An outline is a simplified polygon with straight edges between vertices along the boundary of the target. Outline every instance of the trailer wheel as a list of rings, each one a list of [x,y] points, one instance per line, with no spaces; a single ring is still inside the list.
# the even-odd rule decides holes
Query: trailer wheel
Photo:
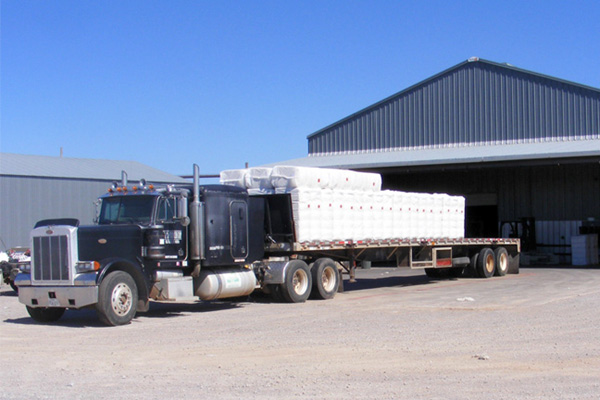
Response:
[[[47,323],[56,321],[60,319],[65,312],[65,308],[37,308],[26,306],[27,311],[31,317],[33,319],[38,322]]]
[[[311,272],[313,285],[312,296],[317,299],[330,299],[334,297],[339,285],[339,272],[334,261],[328,258],[320,258],[312,266]]]
[[[304,302],[310,295],[312,284],[312,279],[309,267],[305,262],[299,260],[295,260],[290,262],[284,279],[284,283],[280,285],[280,291],[282,296],[287,302],[294,303]]]
[[[496,276],[504,276],[507,274],[509,267],[509,259],[507,250],[503,247],[499,247],[494,250],[496,268],[495,273]]]
[[[495,272],[495,257],[494,253],[491,249],[486,247],[481,250],[477,258],[476,265],[476,270],[480,278],[489,278],[493,276]]]
[[[129,324],[135,315],[137,310],[138,292],[135,282],[131,276],[125,272],[121,271],[115,271],[106,276],[99,286],[98,302],[96,306],[98,314],[100,320],[107,325],[113,326]]]

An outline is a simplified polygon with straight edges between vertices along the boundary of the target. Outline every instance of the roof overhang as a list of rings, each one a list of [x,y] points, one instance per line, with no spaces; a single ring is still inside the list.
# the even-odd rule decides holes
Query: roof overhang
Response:
[[[495,143],[484,143],[468,145],[451,145],[453,147],[408,149],[383,151],[340,154],[316,155],[275,163],[271,165],[286,165],[367,170],[395,168],[433,168],[460,167],[477,165],[508,164],[520,165],[533,163],[538,165],[549,164],[554,164],[559,161],[566,162],[583,161],[588,162],[600,160],[600,139],[583,139],[571,141],[507,144]]]

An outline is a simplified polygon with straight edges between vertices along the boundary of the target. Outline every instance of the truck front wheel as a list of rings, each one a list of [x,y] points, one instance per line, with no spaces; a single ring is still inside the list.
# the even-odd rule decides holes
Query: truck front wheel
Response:
[[[121,271],[114,271],[104,278],[99,287],[98,300],[96,307],[98,314],[100,320],[107,325],[113,326],[129,324],[135,315],[137,310],[138,292],[135,282],[131,276],[125,272]]]
[[[295,260],[290,262],[284,279],[284,283],[280,285],[280,291],[282,296],[287,302],[294,303],[304,302],[310,295],[312,284],[310,269],[306,263],[300,260]]]
[[[35,321],[45,323],[52,322],[56,321],[61,318],[65,311],[65,308],[37,308],[26,306],[27,311],[29,314]]]

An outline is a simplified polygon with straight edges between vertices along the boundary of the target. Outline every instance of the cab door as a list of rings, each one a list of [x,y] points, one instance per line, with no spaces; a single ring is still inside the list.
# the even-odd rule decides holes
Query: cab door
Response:
[[[187,259],[188,250],[187,247],[187,230],[187,226],[183,226],[180,220],[175,218],[178,214],[177,211],[178,203],[176,197],[161,197],[158,202],[157,217],[156,219],[157,223],[163,225],[163,238],[160,239],[164,247],[165,261],[178,263],[174,266],[185,266],[181,262]]]
[[[230,230],[231,254],[235,262],[239,262],[245,260],[248,255],[248,214],[247,203],[244,201],[234,201],[230,203]]]

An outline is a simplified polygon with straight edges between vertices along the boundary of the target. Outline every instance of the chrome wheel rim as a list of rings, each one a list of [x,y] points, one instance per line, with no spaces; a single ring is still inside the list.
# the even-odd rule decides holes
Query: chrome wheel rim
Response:
[[[333,268],[329,267],[326,268],[325,267],[321,276],[322,286],[325,291],[329,292],[333,291],[335,287],[336,277],[335,275],[336,273]]]
[[[133,295],[130,287],[124,283],[120,283],[116,285],[112,292],[111,299],[111,306],[116,315],[120,316],[124,316],[131,310],[133,303]]]
[[[294,273],[292,280],[293,289],[296,294],[301,295],[305,293],[308,288],[308,276],[306,272],[302,269],[297,269]]]
[[[485,267],[488,273],[493,273],[494,269],[494,259],[493,255],[488,255],[486,259]]]
[[[500,271],[504,271],[507,270],[508,266],[508,258],[506,254],[501,254],[499,258],[497,267]]]

